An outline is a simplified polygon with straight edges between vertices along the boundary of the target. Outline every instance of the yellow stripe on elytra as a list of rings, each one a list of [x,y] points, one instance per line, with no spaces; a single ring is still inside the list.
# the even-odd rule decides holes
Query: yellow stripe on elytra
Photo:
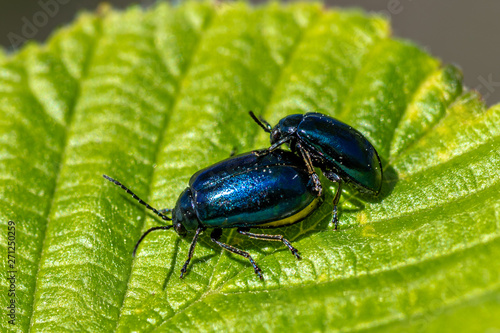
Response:
[[[295,223],[304,219],[320,204],[322,200],[320,198],[316,198],[305,208],[297,213],[286,218],[276,221],[274,221],[256,226],[254,227],[278,227]]]

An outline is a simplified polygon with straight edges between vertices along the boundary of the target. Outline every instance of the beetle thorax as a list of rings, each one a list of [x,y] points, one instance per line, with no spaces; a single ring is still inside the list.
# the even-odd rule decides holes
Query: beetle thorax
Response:
[[[180,236],[184,236],[188,232],[196,230],[199,226],[199,222],[193,204],[193,198],[191,189],[187,188],[180,196],[172,213],[172,221],[175,230]]]

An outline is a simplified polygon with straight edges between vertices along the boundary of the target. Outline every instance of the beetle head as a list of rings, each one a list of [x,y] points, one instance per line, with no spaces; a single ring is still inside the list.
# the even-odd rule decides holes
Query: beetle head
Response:
[[[293,140],[294,135],[297,131],[298,127],[304,116],[301,114],[290,115],[285,117],[281,119],[277,125],[271,130],[271,144],[275,143],[283,138],[287,137]]]
[[[193,199],[191,190],[188,188],[183,191],[178,200],[172,214],[172,219],[174,230],[180,235],[178,236],[184,237],[188,232],[196,230],[198,227],[199,223],[193,204]]]

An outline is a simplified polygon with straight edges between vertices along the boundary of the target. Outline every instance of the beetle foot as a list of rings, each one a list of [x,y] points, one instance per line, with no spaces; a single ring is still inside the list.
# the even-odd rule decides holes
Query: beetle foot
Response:
[[[332,220],[333,225],[334,223],[334,230],[337,231],[338,229],[338,221],[339,223],[337,211],[337,206],[334,206]]]
[[[184,275],[187,271],[187,265],[184,265],[181,270],[180,278],[183,279]]]
[[[298,252],[298,250],[292,247],[291,251],[294,256],[299,260],[301,259],[301,257]]]
[[[257,266],[255,264],[254,270],[256,274],[257,274],[261,281],[262,280],[263,280],[262,270]]]
[[[251,153],[256,156],[258,157],[262,157],[270,153],[269,152],[268,150],[267,150],[263,150],[265,151],[252,151]]]

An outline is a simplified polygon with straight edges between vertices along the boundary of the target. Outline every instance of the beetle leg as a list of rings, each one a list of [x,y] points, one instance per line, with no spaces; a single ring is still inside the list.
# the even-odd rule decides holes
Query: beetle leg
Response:
[[[262,156],[264,156],[275,150],[285,143],[287,143],[292,138],[288,137],[285,137],[273,144],[267,149],[265,151],[261,152],[252,151],[252,155],[253,154],[259,157]]]
[[[238,227],[237,232],[243,235],[256,239],[275,241],[280,241],[284,243],[297,258],[297,259],[301,259],[300,255],[298,254],[298,250],[293,247],[290,242],[281,235],[258,234],[247,232],[249,231],[245,228],[239,228]]]
[[[339,181],[337,191],[333,200],[333,213],[332,222],[334,222],[335,226],[335,230],[338,230],[338,208],[337,210],[339,200],[341,195],[342,189],[342,181]]]
[[[336,174],[332,172],[327,172],[323,174],[327,177],[327,178],[333,182],[334,182],[338,183],[338,187],[335,196],[333,200],[333,211],[332,222],[333,222],[335,226],[335,230],[337,230],[338,226],[338,211],[337,207],[339,202],[342,190],[342,179]]]
[[[196,231],[190,246],[188,257],[188,258],[185,263],[181,269],[181,273],[180,278],[182,279],[187,270],[187,267],[193,255],[196,244],[199,236],[202,231],[206,229],[203,227],[199,227]]]
[[[252,265],[256,274],[258,275],[261,280],[263,279],[262,272],[253,259],[250,255],[250,254],[244,251],[227,244],[223,243],[218,240],[222,234],[222,229],[218,228],[214,229],[211,235],[211,240],[226,250],[242,256],[248,259]]]
[[[146,236],[151,232],[157,230],[167,230],[173,227],[173,225],[167,225],[169,226],[164,226],[154,227],[147,230],[140,238],[136,244],[133,251],[133,257],[135,257],[136,253],[137,250],[139,245]]]
[[[267,150],[269,151],[267,152],[271,152],[278,148],[285,143],[290,141],[292,139],[289,137],[284,137],[270,146]]]
[[[314,171],[314,167],[309,152],[300,145],[301,144],[297,142],[296,147],[300,152],[304,160],[309,173],[313,180],[315,188],[318,194],[318,197],[322,195],[322,187],[318,174]]]
[[[159,211],[160,213],[165,214],[169,213],[173,211],[173,209],[169,208],[163,208],[165,209],[160,209]]]

